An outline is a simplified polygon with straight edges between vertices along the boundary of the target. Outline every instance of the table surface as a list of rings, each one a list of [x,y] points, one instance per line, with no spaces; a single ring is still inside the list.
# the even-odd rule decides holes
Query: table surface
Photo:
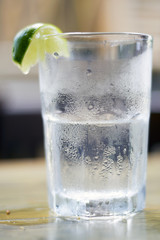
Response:
[[[0,239],[3,240],[13,239],[17,240],[22,239],[36,240],[73,239],[95,240],[112,239],[141,239],[160,239],[160,176],[159,172],[160,166],[160,154],[149,155],[147,179],[147,190],[146,209],[142,212],[130,217],[109,219],[105,220],[87,221],[81,220],[73,221],[69,221],[62,219],[55,219],[49,212],[47,198],[46,173],[45,163],[44,159],[30,159],[15,161],[1,161],[0,166]]]

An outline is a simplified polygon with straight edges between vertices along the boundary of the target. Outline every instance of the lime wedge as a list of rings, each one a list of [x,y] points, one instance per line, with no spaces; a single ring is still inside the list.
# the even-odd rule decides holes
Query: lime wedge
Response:
[[[14,63],[16,63],[23,73],[28,73],[31,67],[35,65],[38,61],[39,59],[43,61],[46,52],[54,55],[55,59],[59,56],[65,56],[68,54],[67,51],[67,41],[58,35],[54,37],[49,36],[49,35],[62,33],[62,31],[57,27],[53,25],[49,24],[39,23],[37,23],[26,27],[17,33],[15,37],[13,42],[12,57]]]

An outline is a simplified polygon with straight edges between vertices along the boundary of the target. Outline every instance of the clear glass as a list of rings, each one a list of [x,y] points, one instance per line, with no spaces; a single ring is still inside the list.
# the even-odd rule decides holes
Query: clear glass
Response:
[[[56,35],[47,35],[43,39],[45,45],[46,40],[60,37],[67,42],[68,56],[60,56],[58,52],[46,53],[45,58],[39,64],[40,85],[45,141],[45,148],[48,173],[49,199],[50,207],[57,216],[90,218],[123,215],[136,212],[142,210],[145,205],[145,193],[148,137],[148,127],[150,111],[151,78],[152,60],[152,39],[150,35],[131,33],[67,33]]]

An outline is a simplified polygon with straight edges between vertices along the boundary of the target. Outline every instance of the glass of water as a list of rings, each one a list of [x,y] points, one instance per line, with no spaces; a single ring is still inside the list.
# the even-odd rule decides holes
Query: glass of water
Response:
[[[152,62],[152,39],[150,35],[131,33],[65,33],[60,35],[67,43],[68,56],[59,56],[58,52],[51,54],[46,53],[45,60],[40,62],[39,67],[42,114],[44,126],[45,144],[50,207],[57,216],[70,217],[91,218],[124,215],[142,210],[145,205],[145,193],[148,137],[148,127],[150,111],[151,76]],[[57,35],[47,35],[43,40],[50,38],[55,38]]]

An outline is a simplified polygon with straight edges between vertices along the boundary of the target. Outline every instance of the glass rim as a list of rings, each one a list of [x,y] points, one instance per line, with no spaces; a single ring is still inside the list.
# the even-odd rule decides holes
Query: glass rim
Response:
[[[124,40],[141,41],[139,40],[144,41],[151,42],[153,41],[153,37],[149,34],[134,32],[63,32],[65,33],[47,34],[39,37],[46,39],[52,37],[72,38],[85,38],[87,39],[97,37],[114,37],[114,39],[110,39],[110,41],[115,40],[116,35],[119,39],[121,36],[121,40],[126,41]]]

